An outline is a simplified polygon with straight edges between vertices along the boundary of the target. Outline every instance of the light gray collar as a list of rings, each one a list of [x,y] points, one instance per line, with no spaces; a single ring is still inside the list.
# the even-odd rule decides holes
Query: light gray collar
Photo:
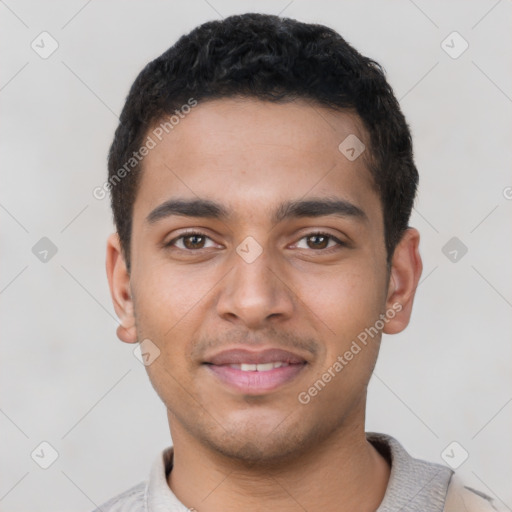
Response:
[[[368,432],[366,437],[384,457],[390,459],[391,467],[391,473],[386,492],[377,512],[426,512],[443,512],[446,494],[453,472],[450,468],[439,464],[429,462],[411,457],[397,440],[388,435]]]
[[[391,462],[391,474],[384,498],[376,512],[434,512],[443,512],[446,494],[453,471],[447,467],[411,457],[397,440],[389,435],[369,432],[367,438],[385,458]],[[182,504],[167,485],[167,474],[172,466],[173,450],[172,445],[161,452],[151,468],[150,477],[145,490],[145,512],[187,512],[190,510]]]

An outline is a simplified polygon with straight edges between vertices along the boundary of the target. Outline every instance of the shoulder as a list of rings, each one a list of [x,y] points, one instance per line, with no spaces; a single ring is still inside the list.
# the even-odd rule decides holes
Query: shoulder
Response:
[[[502,512],[504,509],[499,506],[492,498],[485,494],[464,485],[456,473],[454,474],[449,485],[446,496],[444,512]]]
[[[176,499],[173,500],[173,495],[166,482],[166,474],[172,465],[173,455],[173,446],[164,449],[154,459],[148,479],[137,484],[123,492],[113,497],[90,512],[147,512],[156,508],[159,510],[174,510],[169,504],[174,505]],[[166,506],[162,509],[162,503]]]
[[[104,503],[100,506],[91,512],[146,512],[146,492],[147,482],[141,482]]]

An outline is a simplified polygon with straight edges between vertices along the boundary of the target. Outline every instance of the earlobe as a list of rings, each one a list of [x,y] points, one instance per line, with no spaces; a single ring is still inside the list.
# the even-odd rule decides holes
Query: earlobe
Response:
[[[120,340],[129,343],[135,343],[138,341],[135,327],[134,323],[131,327],[125,327],[122,322],[116,329],[117,336]]]
[[[421,257],[419,253],[419,242],[420,236],[418,231],[413,228],[408,228],[396,248],[393,255],[389,280],[388,294],[386,304],[386,311],[393,311],[393,316],[389,315],[389,319],[382,331],[387,334],[394,334],[400,332],[405,329],[409,322],[416,290],[422,270],[422,264]]]
[[[117,328],[117,335],[120,340],[129,343],[136,343],[137,339],[133,301],[130,286],[130,278],[122,252],[119,237],[117,233],[113,233],[108,237],[106,255],[106,271],[111,295],[115,311],[120,320],[120,324]]]

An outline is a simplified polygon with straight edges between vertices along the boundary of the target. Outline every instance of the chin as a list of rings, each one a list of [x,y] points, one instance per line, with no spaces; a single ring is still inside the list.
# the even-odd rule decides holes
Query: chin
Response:
[[[211,449],[230,459],[231,463],[237,461],[244,467],[259,467],[267,469],[273,467],[277,468],[291,463],[296,459],[304,456],[307,451],[314,449],[324,436],[319,426],[313,426],[308,430],[305,424],[286,424],[282,416],[270,425],[267,421],[262,424],[261,418],[251,418],[252,422],[244,427],[231,428],[216,439],[204,439]]]
[[[253,467],[258,466],[266,468],[287,464],[297,456],[297,443],[293,442],[276,440],[269,443],[267,439],[264,443],[261,435],[258,439],[244,440],[212,446],[218,452],[228,458],[233,462],[238,461],[239,464],[246,467]]]

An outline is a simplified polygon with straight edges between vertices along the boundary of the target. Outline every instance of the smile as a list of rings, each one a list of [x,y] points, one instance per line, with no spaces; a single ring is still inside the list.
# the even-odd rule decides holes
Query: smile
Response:
[[[214,378],[232,391],[248,395],[259,395],[272,392],[280,388],[289,383],[299,375],[307,365],[307,363],[290,363],[277,361],[268,363],[256,364],[232,364],[220,365],[208,364],[204,365]]]
[[[252,364],[248,363],[236,364],[230,364],[229,367],[232,368],[243,371],[253,371],[264,372],[269,371],[275,368],[279,368],[285,366],[289,366],[289,363],[281,361],[273,362],[259,364]]]

